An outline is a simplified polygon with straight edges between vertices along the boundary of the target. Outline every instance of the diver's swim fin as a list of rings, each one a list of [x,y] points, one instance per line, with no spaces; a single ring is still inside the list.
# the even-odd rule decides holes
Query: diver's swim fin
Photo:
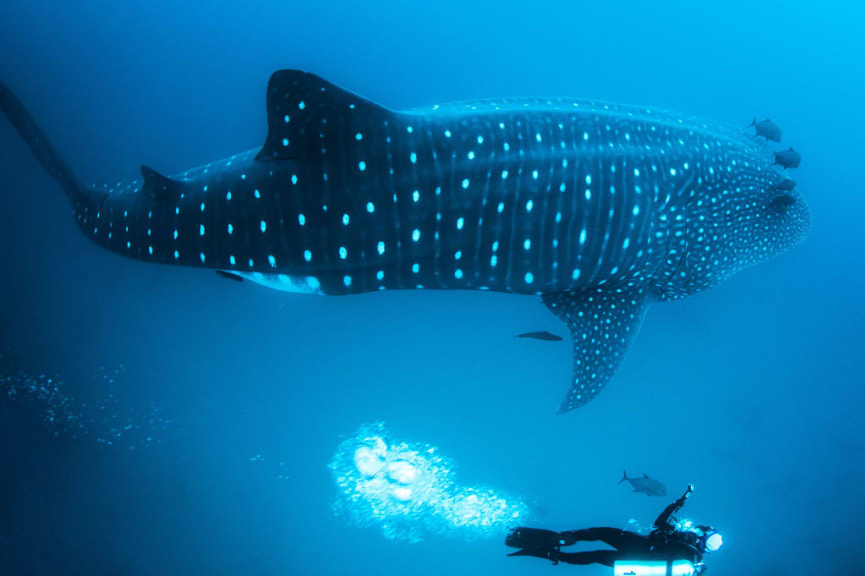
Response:
[[[526,556],[542,558],[551,560],[556,563],[559,551],[555,548],[549,549],[536,548],[530,549],[522,549],[512,553],[510,553],[506,556]]]

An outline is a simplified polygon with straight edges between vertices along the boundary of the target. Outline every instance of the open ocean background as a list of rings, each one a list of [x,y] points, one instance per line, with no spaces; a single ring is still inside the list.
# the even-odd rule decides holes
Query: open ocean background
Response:
[[[112,574],[457,575],[612,574],[602,567],[551,566],[540,559],[507,558],[502,532],[433,530],[421,543],[387,540],[378,527],[357,528],[331,510],[339,495],[328,466],[340,442],[365,424],[384,420],[394,439],[432,444],[455,463],[459,483],[492,487],[521,499],[534,509],[530,525],[560,530],[600,525],[646,524],[691,481],[698,487],[682,515],[721,528],[726,546],[707,558],[711,575],[855,574],[865,569],[860,526],[865,514],[865,356],[865,197],[861,167],[865,152],[865,7],[853,1],[589,2],[208,1],[0,0],[0,78],[18,93],[82,181],[111,182],[136,178],[142,162],[169,174],[263,144],[266,131],[264,99],[268,75],[278,68],[302,68],[395,109],[456,100],[505,96],[572,96],[663,107],[742,126],[769,115],[804,159],[794,176],[812,211],[812,232],[805,244],[688,300],[653,306],[625,364],[607,390],[588,406],[562,416],[554,415],[571,377],[571,344],[515,339],[520,331],[567,332],[536,298],[474,292],[393,292],[338,298],[291,295],[219,279],[213,272],[141,264],[98,249],[77,230],[67,201],[5,119],[0,124],[0,373],[63,381],[61,395],[0,395],[0,574]],[[667,484],[668,498],[648,498],[616,484],[623,471],[648,474]],[[53,433],[45,409],[78,414],[78,425]]]

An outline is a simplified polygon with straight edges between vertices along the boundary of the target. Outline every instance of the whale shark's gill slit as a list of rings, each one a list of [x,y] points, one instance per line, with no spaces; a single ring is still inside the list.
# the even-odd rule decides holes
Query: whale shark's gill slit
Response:
[[[606,287],[580,292],[574,291],[543,295],[542,300],[553,313],[567,324],[572,336],[574,348],[571,388],[561,404],[559,414],[582,406],[591,401],[612,378],[626,355],[640,327],[649,299],[649,292],[643,288],[633,287],[621,288]]]

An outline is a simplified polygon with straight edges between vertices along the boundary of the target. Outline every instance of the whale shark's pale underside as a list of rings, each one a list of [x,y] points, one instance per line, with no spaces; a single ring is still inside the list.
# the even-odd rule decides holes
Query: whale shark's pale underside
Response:
[[[336,295],[395,289],[487,290],[540,296],[546,306],[569,326],[574,345],[572,381],[560,412],[587,404],[613,376],[634,339],[649,302],[678,299],[717,284],[739,270],[792,247],[808,234],[810,214],[796,187],[775,162],[774,150],[751,130],[720,125],[667,111],[569,99],[506,99],[460,103],[394,112],[306,72],[286,70],[273,73],[267,91],[268,136],[263,147],[169,177],[142,166],[143,180],[106,188],[82,186],[14,95],[0,84],[0,106],[71,200],[78,225],[92,241],[120,255],[154,263],[204,267],[286,291]]]

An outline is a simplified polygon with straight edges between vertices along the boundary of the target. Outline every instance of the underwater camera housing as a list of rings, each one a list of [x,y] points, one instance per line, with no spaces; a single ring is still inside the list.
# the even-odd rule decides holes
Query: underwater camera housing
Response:
[[[693,563],[687,560],[678,560],[674,561],[616,561],[614,565],[614,576],[695,576],[697,572]]]

